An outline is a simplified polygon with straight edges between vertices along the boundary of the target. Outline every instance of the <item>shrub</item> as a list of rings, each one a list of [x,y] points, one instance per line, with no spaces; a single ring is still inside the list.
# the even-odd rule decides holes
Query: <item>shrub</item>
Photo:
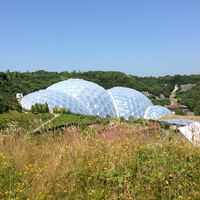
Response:
[[[68,109],[61,107],[54,107],[53,109],[53,113],[64,114],[70,114],[71,113]]]
[[[172,111],[174,111],[176,115],[186,115],[184,111],[180,109],[172,109]]]
[[[200,102],[198,102],[195,107],[194,110],[194,115],[199,116],[200,114]]]
[[[170,100],[168,99],[153,99],[152,101],[154,105],[159,105],[163,106],[168,105],[170,104]]]
[[[9,107],[6,103],[1,97],[0,100],[0,114],[1,114],[9,110]]]
[[[49,112],[49,108],[47,103],[43,104],[37,103],[36,104],[31,106],[31,112],[34,113],[48,113]]]

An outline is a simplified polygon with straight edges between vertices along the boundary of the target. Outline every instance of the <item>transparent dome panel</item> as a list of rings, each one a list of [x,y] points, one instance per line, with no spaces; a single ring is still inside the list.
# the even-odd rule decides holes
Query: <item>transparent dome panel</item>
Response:
[[[130,88],[122,87],[115,87],[107,90],[110,95],[111,95],[114,102],[114,106],[115,106],[117,112],[117,116],[122,117],[126,118],[124,119],[133,118],[141,118],[143,117],[146,110],[149,106],[153,105],[149,99],[144,95],[136,90]]]
[[[81,102],[77,101],[78,100],[66,94],[60,92],[48,90],[39,90],[41,91],[34,92],[27,95],[22,98],[21,102],[22,108],[29,110],[31,109],[31,106],[37,104],[35,103],[39,103],[43,104],[47,103],[50,110],[51,110],[55,107],[60,108],[65,108],[69,110],[74,113],[85,114],[91,115],[91,113],[89,109]]]
[[[144,118],[147,119],[159,119],[164,116],[166,115],[170,115],[175,114],[167,108],[163,106],[155,105],[157,106],[152,106],[148,107],[146,111],[145,110]]]
[[[110,117],[114,117],[116,116],[116,112],[112,99],[105,89],[102,87],[94,83],[87,81],[79,79],[71,79],[63,81],[54,84],[47,88],[47,90],[56,91],[61,92],[70,96],[76,99],[76,100],[80,102],[87,107],[92,115],[97,115],[101,117],[110,116]]]

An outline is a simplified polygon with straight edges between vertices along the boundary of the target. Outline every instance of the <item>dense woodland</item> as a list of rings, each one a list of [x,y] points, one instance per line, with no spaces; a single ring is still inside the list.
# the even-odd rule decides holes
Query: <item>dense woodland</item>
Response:
[[[155,102],[160,103],[155,98],[162,94],[167,98],[160,102],[167,102],[171,92],[174,88],[175,85],[188,84],[196,84],[192,89],[188,91],[183,93],[179,92],[179,102],[186,105],[193,111],[199,107],[200,103],[200,75],[177,75],[173,76],[153,77],[141,77],[130,75],[125,74],[121,72],[107,71],[109,72],[99,71],[95,71],[81,72],[77,71],[69,72],[49,72],[41,70],[34,72],[12,72],[8,71],[4,72],[0,72],[0,113],[6,112],[10,110],[21,110],[20,106],[16,99],[16,93],[23,93],[24,95],[47,87],[54,83],[71,78],[79,78],[91,81],[96,83],[107,89],[116,86],[123,86],[132,88],[136,89],[140,91],[145,91],[151,94],[150,98],[155,100]]]

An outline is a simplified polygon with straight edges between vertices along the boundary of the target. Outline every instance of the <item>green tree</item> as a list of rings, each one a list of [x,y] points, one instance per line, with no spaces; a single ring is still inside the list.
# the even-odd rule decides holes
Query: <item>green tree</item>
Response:
[[[4,112],[8,111],[9,108],[5,101],[6,100],[4,100],[0,98],[0,114],[4,113]]]
[[[44,108],[46,114],[47,113],[49,112],[49,108],[47,103],[45,103],[45,110]]]
[[[34,106],[35,113],[39,113],[39,104],[37,102]]]
[[[200,101],[198,102],[197,103],[194,109],[194,114],[195,116],[199,116],[200,114]]]
[[[35,113],[35,106],[33,104],[31,107],[31,112],[34,113]]]

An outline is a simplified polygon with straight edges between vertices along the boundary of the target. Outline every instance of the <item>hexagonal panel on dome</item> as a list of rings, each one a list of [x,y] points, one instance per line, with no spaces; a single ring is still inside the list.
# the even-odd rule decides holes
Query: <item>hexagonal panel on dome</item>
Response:
[[[107,90],[108,92],[112,97],[114,101],[115,108],[117,109],[117,114],[119,117],[123,117],[126,119],[131,118],[129,117],[136,118],[141,118],[143,117],[146,110],[149,106],[153,105],[149,99],[144,95],[138,91],[130,88],[122,87],[115,87]]]
[[[29,94],[23,97],[21,101],[22,108],[29,110],[31,109],[31,106],[36,104],[37,103],[45,104],[46,102],[48,105],[50,110],[51,110],[55,107],[60,107],[69,109],[70,111],[74,113],[85,114],[91,115],[91,113],[90,111],[83,103],[79,102],[74,98],[68,95],[57,91],[45,90],[41,90]]]
[[[114,117],[116,116],[116,111],[112,101],[112,99],[105,89],[102,87],[94,83],[87,81],[79,79],[70,79],[68,80],[62,81],[54,84],[47,88],[47,90],[58,91],[73,97],[86,106],[90,111],[92,115],[97,115],[101,117],[109,116]]]
[[[167,108],[163,106],[155,105],[156,106],[152,106],[148,107],[146,111],[145,110],[144,118],[147,119],[159,119],[164,116],[166,115],[170,115],[175,114]]]

